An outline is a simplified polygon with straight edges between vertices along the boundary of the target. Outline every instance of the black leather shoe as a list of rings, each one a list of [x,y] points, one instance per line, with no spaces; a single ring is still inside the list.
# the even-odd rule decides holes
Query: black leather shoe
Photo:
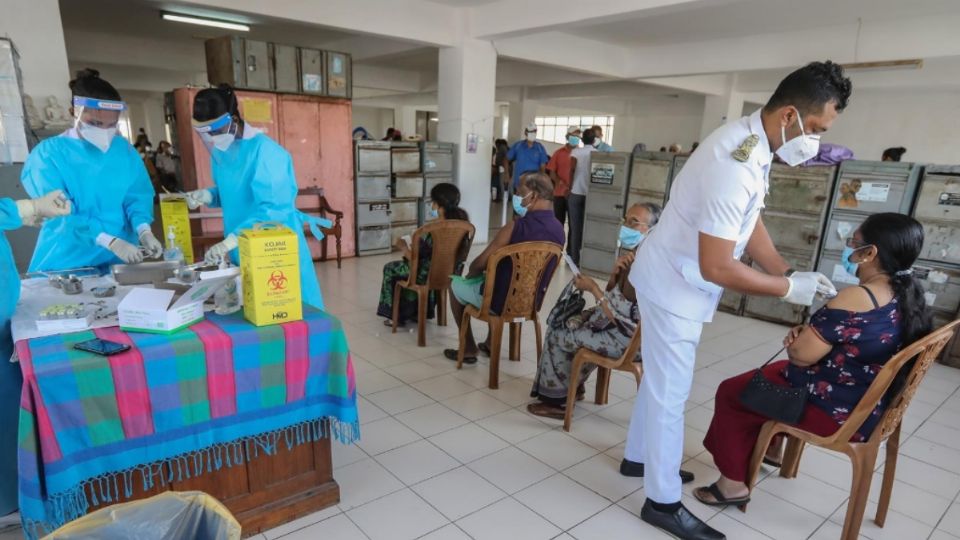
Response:
[[[673,512],[660,512],[653,507],[650,499],[647,499],[641,511],[641,519],[645,522],[669,533],[683,540],[725,540],[726,536],[708,525],[686,509],[682,504],[679,509]]]
[[[629,477],[644,477],[644,464],[623,459],[620,466],[620,474]],[[694,473],[680,469],[679,473],[682,483],[685,484],[694,481],[695,478]]]

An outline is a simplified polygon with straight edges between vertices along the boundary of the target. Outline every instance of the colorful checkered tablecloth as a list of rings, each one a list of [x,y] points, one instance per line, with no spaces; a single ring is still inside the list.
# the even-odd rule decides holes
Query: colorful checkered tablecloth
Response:
[[[19,465],[20,509],[26,535],[33,539],[85,514],[90,506],[131,496],[134,472],[142,473],[144,487],[243,463],[260,452],[273,453],[278,444],[296,445],[331,436],[348,445],[359,437],[355,376],[341,322],[325,312],[305,307],[304,320],[257,328],[237,314],[225,316],[210,314],[204,321],[172,335],[126,333],[115,327],[21,341],[15,344],[24,377],[19,426]],[[72,346],[95,337],[128,344],[131,350],[108,358],[80,351]]]

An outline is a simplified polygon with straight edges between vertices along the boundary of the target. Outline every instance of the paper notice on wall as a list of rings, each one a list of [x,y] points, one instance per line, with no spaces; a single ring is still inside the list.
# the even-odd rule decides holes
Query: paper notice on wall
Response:
[[[938,199],[938,205],[956,206],[960,206],[960,193],[942,192]]]
[[[322,76],[318,74],[303,73],[303,88],[304,92],[319,93],[323,91],[322,83]]]
[[[272,105],[271,100],[260,98],[240,98],[240,102],[241,110],[244,120],[253,124],[273,124],[272,109]]]
[[[856,193],[856,200],[864,202],[887,202],[889,195],[890,187],[890,183],[864,182]]]
[[[934,305],[937,297],[936,294],[929,292],[925,292],[924,295],[925,301],[927,306],[929,307]]]
[[[927,276],[927,280],[935,284],[943,284],[948,282],[949,276],[947,273],[935,270],[931,270]]]
[[[836,283],[843,283],[857,285],[859,281],[856,276],[849,274],[844,268],[842,264],[835,264],[833,270],[831,280]]]
[[[841,241],[845,242],[850,236],[854,229],[853,224],[843,221],[839,221],[837,224],[837,231],[839,235]]]

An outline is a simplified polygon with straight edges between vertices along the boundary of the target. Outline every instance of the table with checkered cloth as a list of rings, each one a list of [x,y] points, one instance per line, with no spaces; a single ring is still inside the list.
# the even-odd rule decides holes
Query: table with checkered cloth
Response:
[[[15,345],[24,377],[19,424],[19,504],[25,533],[32,539],[86,513],[89,507],[131,496],[134,472],[142,473],[144,487],[243,463],[262,452],[272,454],[279,443],[291,447],[331,436],[348,445],[359,437],[355,376],[345,335],[339,320],[325,312],[304,307],[304,320],[257,328],[237,314],[223,316],[210,313],[205,320],[172,335],[126,333],[115,327],[20,341]],[[75,344],[96,337],[131,345],[131,350],[107,358],[74,349]]]

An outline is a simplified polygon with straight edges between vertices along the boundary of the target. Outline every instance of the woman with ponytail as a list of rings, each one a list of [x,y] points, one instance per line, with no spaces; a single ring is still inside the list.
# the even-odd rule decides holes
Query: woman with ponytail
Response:
[[[812,315],[809,324],[792,328],[784,340],[789,360],[769,363],[763,370],[767,379],[783,386],[809,388],[807,408],[797,426],[822,437],[831,435],[846,421],[886,362],[900,350],[930,332],[932,323],[921,286],[913,274],[912,266],[920,253],[924,239],[923,227],[914,218],[894,212],[870,215],[847,241],[840,261],[846,272],[858,280],[859,286],[845,288],[825,306]],[[719,506],[744,504],[750,497],[745,481],[748,462],[762,426],[769,419],[742,406],[739,397],[753,375],[752,370],[721,383],[716,395],[714,416],[704,442],[721,473],[720,479],[713,485],[696,489],[693,494],[704,504]],[[882,398],[873,413],[863,423],[853,439],[860,441],[869,439],[888,401]],[[771,451],[763,460],[776,467],[778,457]],[[779,449],[779,440],[770,446]]]
[[[411,248],[402,237],[394,246],[402,252],[403,258],[398,261],[391,261],[384,266],[382,284],[377,314],[386,318],[384,325],[392,326],[393,302],[393,294],[395,282],[407,280],[410,272],[409,260],[412,255]],[[430,205],[427,210],[430,219],[439,220],[457,220],[470,221],[467,212],[459,207],[460,191],[454,184],[440,183],[433,187],[430,194]],[[398,326],[410,321],[415,321],[417,317],[417,294],[410,290],[403,290],[400,297],[399,316]],[[430,236],[426,235],[420,239],[417,283],[425,283],[429,272],[433,244]],[[436,302],[435,293],[431,292],[428,299],[427,318],[430,319],[434,317]],[[466,258],[467,253],[465,249],[457,258],[461,261]]]

